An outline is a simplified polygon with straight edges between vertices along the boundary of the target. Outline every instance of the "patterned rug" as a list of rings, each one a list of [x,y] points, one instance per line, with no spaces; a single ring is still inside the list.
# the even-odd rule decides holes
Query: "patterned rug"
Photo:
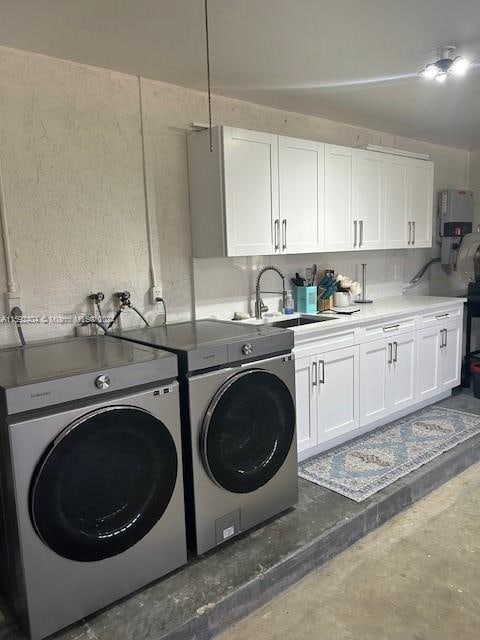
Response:
[[[400,478],[430,461],[441,454],[480,432],[480,416],[443,407],[433,406],[421,410],[353,440],[336,448],[308,459],[299,464],[299,476],[319,485],[328,488],[357,502],[361,502]]]

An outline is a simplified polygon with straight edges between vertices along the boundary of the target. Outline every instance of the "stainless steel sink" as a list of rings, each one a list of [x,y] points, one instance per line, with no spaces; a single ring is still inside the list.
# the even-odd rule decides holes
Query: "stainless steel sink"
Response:
[[[339,318],[333,317],[317,316],[319,317],[298,317],[290,319],[283,320],[270,323],[272,327],[287,328],[322,322],[333,320],[337,320]]]

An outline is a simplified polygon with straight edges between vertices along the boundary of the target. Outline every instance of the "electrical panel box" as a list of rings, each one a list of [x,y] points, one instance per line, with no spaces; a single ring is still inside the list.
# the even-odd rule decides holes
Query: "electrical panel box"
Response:
[[[448,189],[439,192],[439,211],[440,233],[440,237],[459,237],[471,233],[472,229],[474,210],[474,201],[473,192],[462,190]]]
[[[438,207],[438,229],[439,239],[441,243],[441,264],[455,266],[460,245],[464,236],[472,232],[474,212],[474,199],[473,192],[464,190],[448,189],[439,192]]]

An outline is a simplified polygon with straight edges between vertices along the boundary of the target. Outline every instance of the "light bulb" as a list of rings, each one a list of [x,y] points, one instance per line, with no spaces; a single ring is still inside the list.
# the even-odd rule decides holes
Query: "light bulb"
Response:
[[[447,74],[446,73],[442,71],[437,74],[435,78],[437,82],[442,83],[444,83],[445,82],[447,78]]]
[[[463,76],[471,65],[470,61],[469,61],[461,56],[457,56],[454,60],[449,70],[450,73],[457,76]]]
[[[439,72],[439,70],[436,64],[435,63],[431,63],[426,65],[424,69],[421,73],[422,76],[427,79],[432,79],[438,76]]]

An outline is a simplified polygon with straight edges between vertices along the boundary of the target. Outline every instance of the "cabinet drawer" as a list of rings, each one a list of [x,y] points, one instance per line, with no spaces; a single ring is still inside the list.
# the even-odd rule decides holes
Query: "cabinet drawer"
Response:
[[[376,323],[362,328],[360,338],[363,341],[367,341],[376,339],[410,331],[415,330],[416,324],[416,320],[415,316],[405,318],[386,320],[381,323]]]
[[[357,342],[356,328],[346,328],[343,330],[326,334],[322,332],[321,334],[313,333],[309,335],[305,334],[302,336],[296,336],[295,341],[295,347],[294,352],[297,357],[303,357],[310,356],[353,345]]]
[[[461,305],[457,305],[453,307],[424,314],[419,318],[420,322],[419,328],[421,328],[443,324],[448,321],[462,318],[463,312],[463,308]]]

